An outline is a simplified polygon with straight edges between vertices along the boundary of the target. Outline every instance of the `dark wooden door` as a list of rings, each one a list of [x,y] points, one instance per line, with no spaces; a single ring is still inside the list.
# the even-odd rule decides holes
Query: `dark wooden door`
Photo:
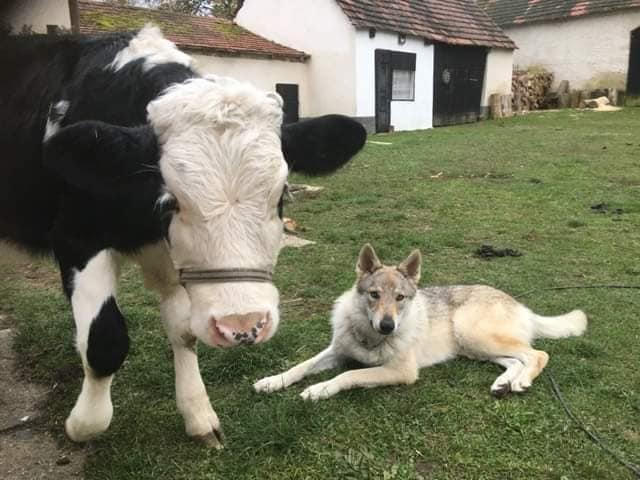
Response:
[[[441,126],[478,121],[480,114],[480,107],[486,63],[487,49],[482,47],[467,47],[435,44],[433,122],[434,126]]]
[[[391,106],[392,84],[392,52],[387,50],[375,50],[375,88],[376,133],[385,132],[389,131],[391,123]]]
[[[630,54],[629,61],[629,67],[627,81],[627,94],[637,96],[635,95],[640,95],[640,27],[631,32]]]
[[[296,123],[299,119],[299,88],[297,84],[276,84],[276,91],[283,99],[284,104],[283,106],[284,116],[283,123]]]

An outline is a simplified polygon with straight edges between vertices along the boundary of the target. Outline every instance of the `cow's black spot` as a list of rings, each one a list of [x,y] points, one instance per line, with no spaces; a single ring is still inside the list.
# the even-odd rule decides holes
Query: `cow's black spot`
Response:
[[[119,310],[114,298],[110,297],[103,305],[97,316],[92,322],[89,333],[87,357],[90,366],[98,377],[103,377],[115,373],[120,367],[126,358],[129,348],[129,341],[125,319]]]

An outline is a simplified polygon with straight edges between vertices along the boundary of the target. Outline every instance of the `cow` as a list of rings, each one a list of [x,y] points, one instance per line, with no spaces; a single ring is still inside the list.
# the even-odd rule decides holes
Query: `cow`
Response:
[[[119,267],[125,259],[133,259],[141,268],[146,285],[160,294],[160,315],[173,351],[177,408],[184,418],[186,434],[218,449],[222,446],[222,431],[199,371],[195,342],[224,347],[265,342],[275,334],[279,323],[279,294],[271,279],[282,239],[282,198],[289,170],[318,175],[335,171],[362,149],[367,133],[357,121],[341,115],[328,115],[283,126],[281,98],[275,93],[265,93],[242,81],[198,74],[190,57],[165,38],[157,27],[149,25],[138,31],[98,36],[8,37],[0,41],[0,152],[0,239],[36,253],[53,253],[59,267],[64,292],[70,303],[75,324],[75,343],[85,371],[81,391],[64,425],[70,440],[84,443],[107,429],[113,417],[110,386],[129,351],[128,325],[116,302]]]

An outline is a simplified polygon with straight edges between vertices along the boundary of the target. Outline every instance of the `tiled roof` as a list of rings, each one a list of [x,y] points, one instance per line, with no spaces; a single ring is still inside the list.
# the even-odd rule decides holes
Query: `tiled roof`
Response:
[[[574,18],[594,14],[602,14],[630,8],[640,8],[640,0],[478,0],[479,4],[494,20],[497,24],[504,27],[527,23],[566,19]]]
[[[304,62],[309,57],[305,53],[279,44],[257,35],[228,20],[218,18],[193,16],[158,10],[130,7],[125,7],[88,1],[79,1],[79,33],[90,34],[120,31],[129,31],[138,30],[148,23],[153,23],[159,26],[165,36],[181,48],[204,51],[226,55],[240,55],[273,58]]]
[[[373,0],[336,0],[355,28],[372,28],[420,37],[430,41],[458,45],[470,45],[509,48],[516,48],[514,43],[473,0],[395,0],[391,1]]]

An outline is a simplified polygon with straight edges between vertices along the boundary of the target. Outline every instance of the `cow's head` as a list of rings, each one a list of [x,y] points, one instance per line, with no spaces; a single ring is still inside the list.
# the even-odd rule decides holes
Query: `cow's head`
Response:
[[[332,115],[282,127],[282,101],[277,94],[261,92],[246,84],[224,78],[198,78],[173,86],[147,106],[149,124],[135,129],[96,122],[80,122],[61,129],[46,142],[44,162],[72,186],[98,196],[127,196],[149,204],[149,218],[162,227],[176,271],[182,272],[183,285],[188,294],[191,332],[209,345],[230,346],[267,340],[275,333],[279,322],[277,289],[267,278],[277,260],[283,228],[278,207],[282,197],[289,168],[313,174],[329,173],[347,162],[363,145],[366,135],[360,124],[345,117]]]

